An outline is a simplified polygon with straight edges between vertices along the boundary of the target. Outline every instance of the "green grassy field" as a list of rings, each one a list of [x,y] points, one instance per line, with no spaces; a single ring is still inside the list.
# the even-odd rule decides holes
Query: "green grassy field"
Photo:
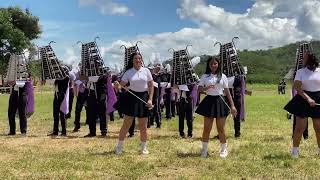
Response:
[[[109,124],[109,130],[107,138],[96,138],[86,139],[82,137],[88,133],[88,128],[83,125],[80,132],[72,133],[74,119],[68,120],[68,138],[52,138],[45,136],[53,128],[52,109],[52,92],[43,91],[36,94],[36,112],[28,121],[28,133],[26,138],[19,135],[12,137],[6,136],[8,129],[7,111],[8,105],[8,95],[0,95],[0,179],[272,179],[316,179],[320,177],[319,165],[320,161],[316,154],[316,143],[313,128],[309,125],[309,139],[301,142],[300,159],[290,159],[292,121],[286,119],[286,113],[282,108],[290,98],[290,95],[278,96],[275,85],[248,85],[248,89],[253,90],[253,96],[246,96],[247,119],[242,125],[242,135],[240,139],[233,139],[233,120],[228,116],[226,129],[228,140],[229,156],[225,159],[219,158],[219,142],[212,138],[209,144],[209,157],[205,159],[200,157],[201,137],[203,125],[203,118],[196,115],[194,123],[194,139],[183,139],[179,138],[177,118],[169,121],[164,120],[161,129],[150,128],[148,132],[149,137],[148,146],[150,154],[145,156],[139,154],[139,130],[134,138],[126,139],[124,147],[124,153],[120,156],[113,154],[122,120],[117,119]],[[216,129],[212,130],[211,137],[216,136]],[[86,114],[82,114],[82,123]]]

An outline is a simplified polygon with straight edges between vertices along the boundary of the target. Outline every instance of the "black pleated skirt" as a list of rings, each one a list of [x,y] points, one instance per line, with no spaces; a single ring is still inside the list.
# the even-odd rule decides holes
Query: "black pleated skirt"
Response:
[[[227,103],[228,102],[224,96],[215,96],[207,95],[201,102],[195,112],[200,115],[211,118],[220,118],[227,117],[230,112],[229,108],[228,107],[225,103],[225,102]],[[223,98],[225,99],[222,99]]]
[[[147,109],[146,104],[133,95],[128,92],[124,92],[123,96],[120,101],[120,106],[121,110],[125,115],[134,117],[143,118],[148,116],[149,112],[148,107]],[[137,92],[130,90],[133,93],[140,98],[146,102],[147,102],[148,98],[148,92]]]
[[[290,113],[295,115],[299,117],[303,117],[320,118],[320,106],[311,107],[307,101],[301,96],[298,94],[292,98],[284,108],[286,110]],[[316,92],[312,92],[306,91],[304,92],[317,103],[320,103],[320,91]]]

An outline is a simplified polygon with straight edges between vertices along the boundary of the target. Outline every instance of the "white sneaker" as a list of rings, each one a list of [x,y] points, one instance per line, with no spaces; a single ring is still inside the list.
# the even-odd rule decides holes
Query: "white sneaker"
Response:
[[[149,150],[148,152],[147,148],[145,148],[141,150],[141,154],[144,155],[148,155],[149,154]]]
[[[208,150],[202,149],[201,150],[201,157],[203,158],[207,158],[208,154]]]
[[[226,158],[228,154],[228,152],[227,148],[223,148],[225,149],[221,149],[220,154],[221,159],[222,158]]]
[[[122,147],[120,146],[116,146],[115,151],[116,155],[118,155],[122,154]]]
[[[292,149],[291,153],[291,157],[295,159],[299,157],[299,151],[297,150]]]

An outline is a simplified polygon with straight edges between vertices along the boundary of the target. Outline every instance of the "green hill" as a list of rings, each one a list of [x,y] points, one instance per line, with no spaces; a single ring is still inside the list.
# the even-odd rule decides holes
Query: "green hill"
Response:
[[[276,48],[265,50],[260,50],[250,51],[246,50],[240,51],[238,53],[240,57],[240,64],[248,67],[248,71],[247,80],[248,83],[276,83],[280,81],[289,70],[289,69],[294,67],[295,61],[296,50],[298,46],[299,42],[297,43],[291,44]],[[195,68],[196,73],[200,75],[205,71],[206,62],[209,57],[208,55],[203,55],[199,57],[201,57],[201,61]],[[318,58],[320,54],[320,41],[313,41],[312,46],[314,50]]]

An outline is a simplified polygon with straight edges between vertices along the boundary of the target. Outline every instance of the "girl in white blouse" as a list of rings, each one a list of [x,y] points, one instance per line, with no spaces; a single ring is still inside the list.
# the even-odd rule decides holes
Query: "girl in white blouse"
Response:
[[[236,116],[237,112],[228,88],[228,82],[227,78],[221,71],[220,60],[215,57],[211,57],[207,62],[206,73],[201,77],[199,85],[199,92],[206,92],[207,96],[202,100],[197,109],[196,113],[204,116],[204,128],[202,138],[202,144],[201,157],[207,157],[208,151],[208,144],[210,133],[214,119],[216,119],[216,124],[219,136],[219,139],[221,144],[220,157],[223,158],[227,157],[228,154],[224,127],[226,119],[229,113],[229,106],[233,116]],[[229,105],[227,104],[225,99],[224,94],[226,95],[229,103]]]
[[[297,158],[299,156],[299,152],[298,148],[300,143],[302,134],[306,127],[308,117],[311,117],[313,121],[313,124],[316,135],[318,146],[317,152],[320,156],[320,105],[320,68],[318,68],[319,64],[314,54],[307,53],[304,56],[303,62],[304,68],[298,70],[295,77],[294,83],[294,87],[297,91],[297,95],[284,107],[287,111],[296,116],[296,124],[293,137],[293,145],[291,155],[293,158]]]
[[[142,57],[140,53],[135,53],[130,56],[133,57],[129,60],[129,64],[126,71],[123,76],[120,83],[121,87],[125,87],[126,90],[132,93],[126,92],[123,98],[124,102],[120,102],[120,108],[123,112],[124,116],[124,120],[119,135],[119,141],[116,147],[116,154],[121,154],[124,141],[126,135],[129,129],[132,124],[134,118],[137,117],[139,121],[140,134],[141,146],[141,154],[148,154],[149,152],[146,147],[147,135],[147,118],[149,109],[152,108],[153,88],[153,81],[151,73],[147,68],[142,67]],[[144,101],[146,102],[146,104],[133,95],[134,94]]]

